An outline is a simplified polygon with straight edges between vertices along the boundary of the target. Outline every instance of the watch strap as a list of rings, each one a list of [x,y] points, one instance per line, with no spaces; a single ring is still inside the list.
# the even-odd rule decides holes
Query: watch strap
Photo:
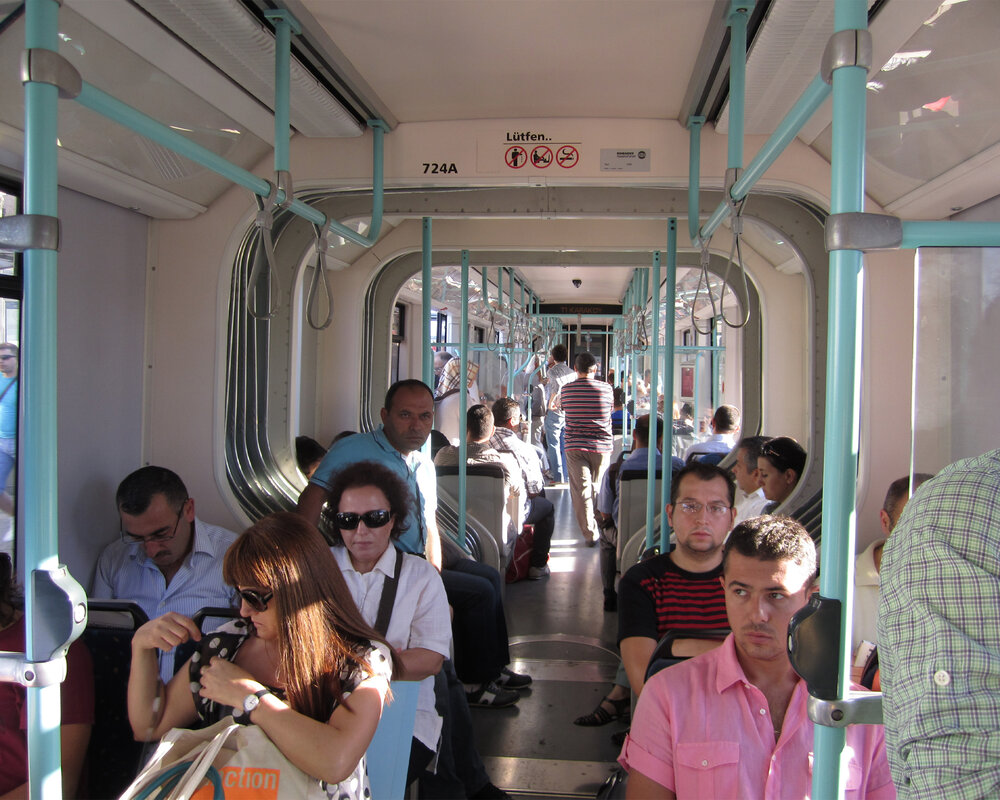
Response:
[[[245,705],[243,709],[242,707],[237,714],[234,708],[233,719],[234,722],[241,725],[248,725],[252,724],[250,717],[250,712],[245,711]],[[271,693],[270,690],[265,688],[266,689],[259,690],[244,698],[244,705],[248,697],[254,696],[259,699],[266,695]]]

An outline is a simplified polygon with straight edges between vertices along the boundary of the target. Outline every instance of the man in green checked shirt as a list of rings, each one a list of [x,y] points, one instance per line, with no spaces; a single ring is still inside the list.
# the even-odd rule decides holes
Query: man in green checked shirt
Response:
[[[906,507],[883,552],[878,628],[885,729],[890,768],[900,798],[1000,798],[1000,449],[952,464],[919,488]]]

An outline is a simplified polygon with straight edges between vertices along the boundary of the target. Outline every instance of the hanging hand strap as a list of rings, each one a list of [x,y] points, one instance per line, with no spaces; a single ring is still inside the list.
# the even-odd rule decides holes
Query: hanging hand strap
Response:
[[[702,335],[710,335],[712,331],[711,321],[705,331],[699,327],[696,315],[696,309],[703,281],[712,309],[712,315],[711,319],[715,319],[718,315],[714,296],[712,294],[709,279],[708,267],[710,262],[710,256],[708,248],[708,242],[703,244],[701,252],[701,272],[699,276],[699,280],[691,307],[691,322],[696,332]]]
[[[255,193],[254,197],[258,207],[258,211],[255,224],[259,229],[265,257],[263,261],[258,254],[248,280],[247,293],[247,311],[254,319],[269,320],[274,316],[281,304],[281,293],[279,277],[275,262],[272,232],[274,211],[277,206],[276,199],[278,189],[276,185],[267,180],[269,191],[267,198],[262,198]],[[258,313],[255,308],[254,298],[262,267],[265,262],[267,266],[270,285],[270,299],[269,310],[265,313]]]
[[[317,235],[317,265],[311,280],[306,304],[308,324],[315,330],[324,330],[331,324],[334,311],[333,297],[328,278],[326,264],[326,255],[328,247],[328,240],[332,221],[328,221],[323,227],[314,225]],[[328,307],[327,315],[324,322],[318,324],[314,318],[314,304],[319,284],[322,283]]]
[[[720,294],[720,310],[724,323],[735,330],[744,327],[748,324],[750,316],[748,280],[741,250],[741,241],[743,233],[743,211],[747,197],[733,205],[733,212],[731,220],[731,229],[733,240]],[[738,323],[731,322],[726,316],[724,304],[724,299],[727,288],[730,269],[734,261],[734,255],[736,259],[743,284],[743,313]],[[729,290],[735,297],[735,291]]]

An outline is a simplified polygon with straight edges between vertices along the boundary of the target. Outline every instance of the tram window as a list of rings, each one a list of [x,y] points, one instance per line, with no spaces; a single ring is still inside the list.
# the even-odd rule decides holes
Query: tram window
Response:
[[[21,280],[20,257],[14,251],[0,249],[0,550],[15,558],[15,534],[16,462],[18,423],[19,364]],[[20,211],[20,187],[0,182],[0,217],[15,215]]]

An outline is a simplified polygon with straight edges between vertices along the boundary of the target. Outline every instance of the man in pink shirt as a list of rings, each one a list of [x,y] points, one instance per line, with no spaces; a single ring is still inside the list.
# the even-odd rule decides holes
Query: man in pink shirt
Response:
[[[627,798],[808,798],[812,793],[813,725],[807,717],[808,688],[790,666],[785,645],[788,621],[808,600],[816,574],[816,549],[806,530],[789,518],[764,516],[748,520],[735,527],[724,548],[722,574],[728,618],[732,632],[720,647],[656,674],[645,685],[619,761],[629,771]],[[847,798],[895,798],[885,750],[882,725],[854,725],[847,728]]]

